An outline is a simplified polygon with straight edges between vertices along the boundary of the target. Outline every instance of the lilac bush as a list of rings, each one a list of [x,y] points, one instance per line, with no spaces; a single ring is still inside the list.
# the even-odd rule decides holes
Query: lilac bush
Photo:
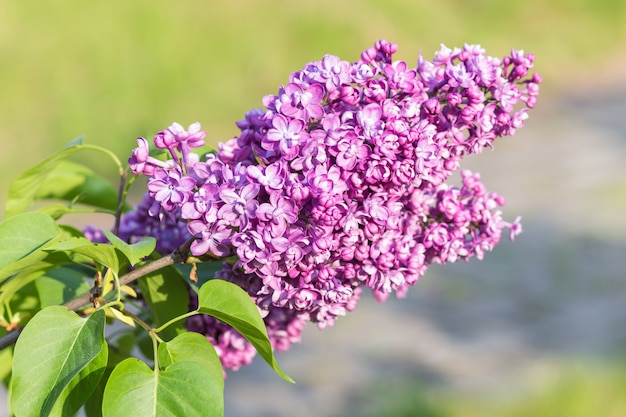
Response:
[[[274,349],[284,350],[300,340],[302,328],[309,321],[324,329],[356,306],[365,287],[381,302],[393,294],[402,298],[432,264],[481,258],[499,242],[506,228],[512,240],[522,229],[518,219],[509,223],[500,216],[504,198],[485,189],[478,174],[459,169],[462,157],[490,148],[497,137],[513,135],[526,121],[528,109],[535,107],[541,77],[529,73],[535,57],[516,50],[503,59],[490,58],[480,46],[470,44],[458,49],[442,48],[431,62],[420,56],[414,68],[392,58],[398,46],[381,39],[352,64],[329,54],[293,73],[277,92],[262,99],[264,108],[250,110],[238,124],[240,135],[220,145],[217,151],[200,156],[192,150],[204,145],[205,133],[196,122],[187,129],[176,123],[154,136],[154,145],[167,155],[166,161],[150,156],[148,140],[140,137],[129,161],[134,173],[148,175],[148,191],[139,207],[123,216],[119,235],[130,242],[144,236],[157,236],[158,252],[167,253],[192,236],[191,254],[225,260],[215,278],[232,281],[248,292],[262,313]],[[256,351],[238,332],[212,317],[196,315],[187,320],[188,329],[204,334],[214,344],[225,368],[236,369],[250,362]],[[451,185],[451,176],[460,170],[461,185]]]

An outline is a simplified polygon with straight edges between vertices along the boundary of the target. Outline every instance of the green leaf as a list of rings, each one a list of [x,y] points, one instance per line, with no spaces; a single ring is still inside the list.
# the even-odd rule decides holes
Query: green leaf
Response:
[[[45,249],[55,251],[64,251],[71,253],[79,254],[88,258],[102,265],[106,266],[117,273],[119,273],[120,269],[125,263],[125,256],[112,245],[94,243],[83,237],[73,237],[65,241],[50,246]]]
[[[88,205],[114,211],[117,206],[117,191],[115,187],[107,181],[97,175],[89,168],[81,164],[65,160],[61,160],[45,177],[45,180],[40,184],[34,199],[59,199]]]
[[[133,266],[139,262],[143,258],[149,255],[154,251],[156,244],[156,239],[153,237],[143,237],[140,241],[133,244],[129,244],[122,240],[111,232],[107,230],[104,230],[104,234],[114,247],[121,251],[128,259]]]
[[[44,182],[46,178],[61,161],[81,149],[83,143],[75,143],[55,153],[22,173],[11,185],[9,189],[8,196],[5,206],[5,214],[6,218],[14,216],[27,210],[35,199],[40,187]]]
[[[188,312],[189,298],[188,290],[183,277],[176,269],[170,266],[150,274],[139,279],[139,287],[153,315],[154,326],[158,327],[179,316]],[[169,326],[161,332],[160,336],[167,340],[172,338],[184,331],[183,322],[181,321]]]
[[[126,263],[122,254],[111,245],[103,244],[95,244],[91,246],[82,247],[73,249],[73,252],[86,256],[118,273],[123,265]]]
[[[25,212],[39,195],[49,195],[54,190],[45,190],[52,187],[46,180],[63,160],[71,156],[80,150],[89,149],[100,152],[110,157],[118,167],[118,171],[123,169],[118,158],[107,149],[91,145],[84,145],[81,138],[72,142],[63,149],[55,153],[22,173],[10,186],[7,200],[5,206],[5,214],[6,218],[12,217],[18,214]],[[83,188],[87,189],[86,184]],[[94,196],[93,199],[98,198]]]
[[[213,375],[207,368],[194,361],[184,361],[174,363],[164,369],[155,371],[151,369],[143,362],[137,359],[129,358],[120,363],[113,371],[105,388],[103,400],[103,417],[131,416],[136,417],[176,417],[180,416],[191,417],[223,417],[223,404],[213,402],[215,396],[211,386],[213,382]]]
[[[105,346],[94,359],[90,362],[80,371],[79,375],[70,381],[54,404],[52,411],[50,412],[50,416],[69,416],[74,415],[83,405],[91,395],[103,376],[107,365],[108,350]]]
[[[15,314],[19,314],[19,325],[24,326],[35,314],[41,310],[38,296],[39,296],[35,286],[33,282],[30,282],[22,287],[11,297],[9,302],[10,310]]]
[[[105,314],[101,309],[85,319],[61,306],[50,306],[37,313],[23,330],[15,346],[14,356],[11,404],[16,417],[72,415],[87,400],[104,371],[108,352],[104,338]]]
[[[83,145],[84,143],[84,135],[81,135],[72,140],[65,145],[65,148],[68,148],[77,145]]]
[[[61,203],[53,203],[55,204],[46,205],[37,211],[48,215],[55,220],[59,220],[62,216],[78,211]]]
[[[67,225],[60,224],[59,227],[67,238],[76,237],[84,237],[84,236],[83,232],[74,227]]]
[[[53,251],[71,251],[77,248],[96,245],[88,239],[82,236],[74,236],[62,242],[57,243],[48,247],[47,249]]]
[[[21,269],[46,257],[48,253],[42,250],[48,245],[54,243],[61,235],[61,231],[51,217],[43,213],[29,212],[8,219],[0,223],[0,282],[1,282]]]
[[[135,334],[131,332],[120,334],[114,341],[109,340],[108,347],[108,362],[104,374],[98,383],[92,394],[84,405],[84,410],[86,417],[102,417],[102,401],[105,387],[112,372],[117,365],[124,360],[131,357],[131,353],[135,347],[136,343],[136,338]],[[143,332],[144,336],[147,333]]]
[[[54,219],[58,220],[62,217],[67,214],[80,213],[80,214],[93,213],[97,213],[102,211],[96,208],[92,209],[86,209],[82,208],[78,209],[59,203],[55,203],[44,206],[37,211],[48,215]]]
[[[2,284],[0,291],[0,316],[4,316],[5,312],[5,304],[10,302],[13,308],[16,300],[14,295],[23,288],[60,264],[65,260],[70,261],[64,254],[53,253],[43,260],[32,264],[23,269]],[[22,311],[20,309],[13,311]]]
[[[86,283],[82,274],[70,268],[61,267],[50,271],[36,280],[35,285],[39,294],[40,303],[42,307],[64,304],[90,290],[90,286]]]
[[[220,398],[221,398],[224,385],[223,370],[220,360],[213,345],[208,340],[205,336],[194,332],[189,332],[180,335],[168,342],[160,344],[158,350],[159,363],[161,367],[165,368],[176,362],[191,361],[198,363],[198,365],[206,367],[212,375],[220,390]]]
[[[202,285],[198,294],[199,312],[213,316],[230,325],[242,334],[255,348],[261,356],[281,377],[290,382],[295,382],[282,371],[273,355],[271,344],[268,337],[265,325],[256,305],[245,291],[235,284],[219,279],[213,279]]]

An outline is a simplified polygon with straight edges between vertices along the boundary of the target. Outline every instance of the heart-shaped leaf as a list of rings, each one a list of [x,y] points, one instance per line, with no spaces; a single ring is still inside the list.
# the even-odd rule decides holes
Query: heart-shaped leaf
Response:
[[[223,369],[219,358],[214,347],[205,336],[194,332],[188,332],[180,335],[168,342],[159,345],[158,354],[159,362],[160,366],[165,368],[176,362],[190,361],[197,362],[199,366],[205,366],[211,373],[213,378],[220,390],[223,390],[224,381],[223,376]]]
[[[204,366],[199,366],[198,362],[192,361],[176,362],[164,369],[154,371],[143,362],[134,358],[129,358],[117,365],[110,376],[104,391],[103,404],[103,417],[131,416],[136,417],[223,417],[223,404],[214,402],[214,375]]]

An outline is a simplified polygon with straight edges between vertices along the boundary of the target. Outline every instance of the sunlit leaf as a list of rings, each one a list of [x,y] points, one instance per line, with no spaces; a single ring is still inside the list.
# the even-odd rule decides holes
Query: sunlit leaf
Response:
[[[84,145],[82,139],[71,142],[63,149],[51,155],[45,159],[22,173],[10,186],[5,207],[5,214],[6,218],[25,212],[39,196],[52,196],[56,194],[70,200],[80,196],[87,199],[83,192],[93,186],[95,190],[88,199],[93,203],[104,205],[108,207],[110,203],[109,191],[104,191],[100,180],[90,183],[85,174],[75,173],[74,175],[82,176],[83,185],[75,190],[79,195],[72,196],[70,190],[62,191],[64,184],[60,184],[56,181],[47,181],[49,177],[65,159],[71,156],[80,150],[89,149],[103,153],[112,158],[121,170],[119,159],[106,149],[91,145]],[[96,203],[95,200],[104,196],[107,202]],[[68,184],[76,183],[75,179]],[[69,163],[66,167],[73,165]]]
[[[191,361],[196,362],[201,366],[206,367],[211,373],[220,390],[223,390],[223,369],[219,358],[214,347],[205,336],[194,332],[188,332],[180,335],[168,342],[160,344],[158,349],[159,361],[160,366],[164,368],[174,363],[184,361]]]
[[[124,313],[113,307],[109,308],[106,308],[105,311],[111,313],[113,317],[125,324],[129,326],[134,328],[135,327],[135,323],[133,319],[129,316],[125,315]]]
[[[83,237],[73,237],[65,241],[50,246],[46,248],[47,250],[60,251],[65,251],[69,253],[74,253],[82,255],[102,265],[104,265],[118,273],[120,269],[125,263],[124,255],[111,245],[94,243]]]
[[[196,361],[185,361],[173,363],[166,368],[155,371],[151,369],[143,362],[134,358],[129,358],[118,364],[110,376],[104,391],[103,404],[103,417],[131,416],[136,417],[174,417],[178,416],[193,417],[223,417],[223,404],[214,402],[215,394],[215,385],[213,381],[213,374],[204,366],[200,366]]]
[[[61,160],[46,176],[44,181],[40,184],[35,197],[37,199],[59,199],[72,202],[74,201],[79,203],[114,211],[117,206],[117,189],[107,181],[96,174],[89,168],[81,164],[66,160]]]
[[[101,288],[102,294],[103,296],[114,290],[115,286],[115,282],[116,276],[114,272],[110,269],[108,269],[102,279]]]
[[[288,381],[294,381],[281,370],[272,352],[272,348],[267,333],[265,325],[256,305],[245,291],[235,284],[223,280],[213,279],[202,285],[198,293],[198,311],[213,316],[230,325],[242,334],[255,348],[261,356],[280,376]]]
[[[0,282],[27,266],[45,258],[49,254],[43,250],[60,236],[61,232],[52,218],[46,214],[34,212],[29,212],[8,219],[0,223]]]
[[[61,251],[68,251],[72,250],[76,248],[87,246],[92,246],[95,244],[88,239],[84,237],[80,236],[81,237],[72,237],[62,242],[56,244],[49,247],[48,250]]]
[[[44,206],[37,211],[46,214],[53,218],[54,220],[58,220],[64,216],[68,214],[79,213],[83,214],[88,213],[96,213],[102,211],[96,208],[90,209],[82,208],[78,209],[59,203],[55,203]]]
[[[37,313],[23,330],[15,346],[14,356],[11,403],[16,417],[21,417],[61,415],[52,412],[61,408],[64,415],[72,415],[87,400],[102,374],[107,361],[107,350],[104,335],[105,318],[104,311],[100,310],[87,318],[83,318],[61,306],[50,306]]]
[[[5,214],[6,218],[14,216],[27,210],[35,199],[40,187],[44,182],[46,178],[61,161],[77,152],[82,147],[82,143],[74,143],[50,156],[24,172],[12,183],[9,189],[8,196],[5,206]]]
[[[143,258],[149,255],[154,251],[156,244],[156,239],[153,237],[144,237],[139,241],[133,244],[129,244],[125,242],[108,230],[104,230],[104,234],[111,243],[126,256],[132,265],[136,264]]]
[[[137,293],[134,288],[131,287],[127,285],[123,285],[119,288],[121,292],[130,296],[135,299],[138,297]]]

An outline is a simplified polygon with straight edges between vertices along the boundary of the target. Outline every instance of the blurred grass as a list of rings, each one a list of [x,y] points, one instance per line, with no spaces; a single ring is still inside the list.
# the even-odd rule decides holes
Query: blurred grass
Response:
[[[505,417],[527,417],[531,416],[554,417],[620,417],[626,415],[626,367],[623,361],[617,360],[611,364],[601,363],[562,363],[557,367],[553,367],[540,381],[536,381],[531,385],[527,385],[516,395],[496,401],[492,399],[483,401],[467,398],[456,401],[452,400],[445,402],[449,416],[478,417],[492,416]]]
[[[419,382],[408,380],[382,384],[372,389],[365,398],[355,398],[355,411],[341,417],[372,417],[376,416],[395,417],[594,417],[621,417],[626,415],[626,364],[619,360],[611,365],[587,362],[562,362],[543,371],[542,375],[530,381],[522,381],[515,392],[503,393],[499,398],[493,395],[451,393],[429,387]]]
[[[577,86],[606,80],[608,74],[620,75],[615,66],[626,49],[626,4],[621,0],[555,0],[551,1],[443,0],[436,2],[400,0],[321,0],[314,2],[232,0],[228,2],[147,0],[95,2],[64,0],[49,2],[30,0],[4,0],[0,5],[0,140],[4,149],[0,166],[0,202],[4,200],[9,183],[18,173],[76,137],[84,134],[89,143],[110,147],[124,159],[140,134],[149,137],[175,120],[185,125],[199,120],[208,131],[211,144],[236,135],[235,123],[249,109],[260,106],[262,96],[275,91],[291,72],[329,52],[348,60],[356,60],[360,51],[382,37],[400,44],[399,58],[414,63],[419,51],[429,58],[442,42],[450,46],[480,42],[492,55],[503,56],[513,47],[537,54],[537,70],[545,76],[544,91],[566,88],[573,80]],[[87,161],[106,174],[113,168],[94,156],[86,155]]]

